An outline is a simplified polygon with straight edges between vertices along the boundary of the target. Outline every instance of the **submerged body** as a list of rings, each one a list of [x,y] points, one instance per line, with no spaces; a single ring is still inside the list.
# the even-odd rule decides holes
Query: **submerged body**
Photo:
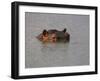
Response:
[[[36,36],[38,37],[36,38],[43,42],[68,42],[70,40],[70,36],[68,32],[67,33],[65,28],[63,31],[59,31],[55,29],[50,29],[52,30],[43,30],[43,31],[40,35]]]

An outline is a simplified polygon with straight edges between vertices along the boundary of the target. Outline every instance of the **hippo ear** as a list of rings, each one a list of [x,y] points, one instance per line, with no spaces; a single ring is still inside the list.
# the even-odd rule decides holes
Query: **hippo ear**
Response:
[[[42,33],[44,35],[46,35],[48,33],[46,29],[44,29]]]
[[[67,30],[65,27],[63,31],[65,33]]]

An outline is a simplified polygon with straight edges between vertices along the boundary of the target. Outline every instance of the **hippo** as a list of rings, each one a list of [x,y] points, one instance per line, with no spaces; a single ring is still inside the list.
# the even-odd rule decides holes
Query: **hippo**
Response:
[[[69,42],[70,38],[70,34],[68,33],[66,28],[65,28],[61,31],[54,29],[47,30],[45,29],[41,32],[43,33],[41,33],[37,36],[37,40],[38,39],[43,42]]]

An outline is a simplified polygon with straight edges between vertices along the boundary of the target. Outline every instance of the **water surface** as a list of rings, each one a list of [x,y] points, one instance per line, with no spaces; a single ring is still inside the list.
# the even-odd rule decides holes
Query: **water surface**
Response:
[[[46,67],[50,67],[65,66],[74,66],[89,65],[89,16],[87,15],[79,15],[65,14],[67,15],[62,14],[58,14],[40,13],[36,13],[26,12],[25,15],[25,67],[28,68]],[[68,43],[53,43],[45,44],[41,43],[37,38],[36,40],[36,36],[40,34],[43,30],[44,29],[55,29],[62,30],[66,27],[70,35],[70,42]]]

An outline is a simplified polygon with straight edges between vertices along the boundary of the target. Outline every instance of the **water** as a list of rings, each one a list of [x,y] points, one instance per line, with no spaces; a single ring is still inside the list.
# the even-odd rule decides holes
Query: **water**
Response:
[[[76,66],[85,65],[89,65],[89,16],[87,15],[76,15],[66,14],[68,15],[60,14],[50,14],[38,13],[34,13],[26,12],[25,15],[25,67],[28,68],[46,67],[50,67],[65,66]],[[70,42],[68,43],[52,43],[42,44],[37,38],[36,40],[36,36],[40,34],[43,30],[44,29],[55,29],[62,30],[66,27],[70,35]]]

